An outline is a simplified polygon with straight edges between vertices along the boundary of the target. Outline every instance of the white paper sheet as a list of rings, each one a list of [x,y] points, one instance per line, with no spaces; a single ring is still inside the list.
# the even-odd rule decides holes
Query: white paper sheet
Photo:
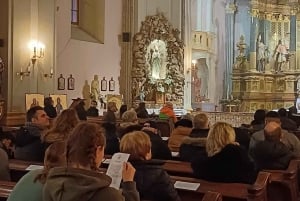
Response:
[[[115,188],[118,189],[120,188],[121,181],[122,179],[122,175],[123,163],[128,161],[129,155],[130,154],[122,153],[115,153],[111,159],[109,165],[108,169],[106,174],[112,178],[112,182],[110,186]]]
[[[192,190],[195,191],[199,188],[200,184],[201,183],[194,183],[188,182],[176,181],[174,185],[175,188],[182,189]]]
[[[167,141],[169,138],[170,137],[161,137],[163,141]]]
[[[111,159],[105,159],[101,162],[105,164],[110,164]]]
[[[44,167],[45,166],[35,165],[30,165],[25,169],[28,170],[34,170],[43,169]]]
[[[171,152],[172,157],[179,157],[179,152]]]

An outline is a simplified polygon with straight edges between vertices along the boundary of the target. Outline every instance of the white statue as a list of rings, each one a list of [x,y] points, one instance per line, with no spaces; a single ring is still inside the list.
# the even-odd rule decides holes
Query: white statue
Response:
[[[98,75],[94,75],[94,79],[91,83],[91,92],[93,96],[93,97],[92,99],[96,101],[99,99],[100,93],[99,88],[99,84]]]
[[[157,46],[156,45],[152,54],[151,60],[152,68],[152,77],[156,79],[159,79],[160,77],[160,70],[162,62],[160,53]]]
[[[274,54],[275,58],[275,72],[279,72],[282,71],[282,66],[286,61],[286,57],[288,53],[286,46],[284,44],[283,45],[281,40],[279,40],[278,43],[278,45],[276,46]]]
[[[259,34],[257,42],[257,51],[258,49],[257,56],[257,71],[261,72],[265,72],[265,59],[266,45],[262,42],[261,35],[262,34]]]

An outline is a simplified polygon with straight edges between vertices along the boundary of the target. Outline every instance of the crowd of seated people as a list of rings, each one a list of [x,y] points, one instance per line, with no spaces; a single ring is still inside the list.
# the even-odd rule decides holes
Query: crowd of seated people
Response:
[[[44,161],[44,170],[37,170],[29,173],[20,180],[11,194],[10,201],[18,200],[24,192],[32,192],[26,200],[40,200],[41,196],[45,200],[57,200],[61,198],[65,200],[73,200],[77,197],[84,195],[90,200],[125,200],[153,200],[180,200],[177,192],[174,188],[167,173],[162,167],[165,161],[172,159],[171,151],[179,152],[179,157],[174,160],[190,161],[194,177],[215,182],[221,182],[254,183],[258,171],[266,169],[286,169],[291,159],[299,157],[300,151],[300,143],[297,137],[283,128],[284,122],[278,112],[261,110],[255,113],[249,130],[234,128],[229,124],[224,122],[218,122],[210,126],[206,113],[200,113],[194,116],[192,120],[183,118],[176,121],[174,130],[170,133],[170,137],[167,142],[160,137],[155,119],[147,119],[141,124],[135,110],[131,109],[123,112],[120,125],[116,124],[116,107],[112,104],[110,116],[114,114],[114,118],[107,118],[101,126],[85,121],[80,122],[76,109],[66,109],[56,117],[50,126],[49,118],[42,107],[37,106],[28,110],[26,124],[16,134],[16,139],[4,140],[0,137],[0,180],[10,180],[9,169],[9,158],[8,151],[13,150],[13,158],[28,161]],[[109,177],[96,171],[105,155],[112,155],[118,152],[130,153],[129,163],[124,164],[122,189],[123,193],[109,187],[111,181]],[[15,150],[10,148],[11,141],[15,143]]]

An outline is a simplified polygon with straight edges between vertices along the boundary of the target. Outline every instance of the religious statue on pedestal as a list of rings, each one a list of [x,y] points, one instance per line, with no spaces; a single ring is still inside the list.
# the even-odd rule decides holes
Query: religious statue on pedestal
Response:
[[[266,57],[265,59],[266,46],[262,41],[261,34],[258,35],[257,44],[257,71],[262,72],[264,73],[265,71],[265,65]]]
[[[286,57],[288,54],[287,48],[286,47],[282,42],[280,39],[278,42],[278,44],[275,49],[274,55],[272,56],[275,56],[275,73],[280,72],[282,71],[282,67],[285,63],[286,61]]]

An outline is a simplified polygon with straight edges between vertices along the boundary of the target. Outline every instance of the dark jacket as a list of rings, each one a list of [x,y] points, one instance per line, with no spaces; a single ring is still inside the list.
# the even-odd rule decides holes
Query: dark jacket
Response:
[[[206,138],[208,134],[209,130],[210,129],[199,129],[193,128],[189,136],[195,138]]]
[[[181,160],[191,162],[195,157],[199,159],[200,158],[204,158],[207,156],[206,149],[206,137],[189,137],[191,136],[184,138],[179,150],[179,155]]]
[[[15,158],[21,160],[32,161],[36,161],[43,162],[44,158],[45,147],[41,141],[40,136],[41,138],[41,134],[43,131],[43,129],[31,123],[26,123],[24,127],[21,127],[19,131],[17,131],[15,145],[16,145],[15,152]]]
[[[267,141],[266,139],[265,141],[261,141],[256,144],[252,151],[253,157],[257,166],[258,170],[267,169],[285,169],[288,167],[290,160],[295,157],[294,156],[291,150],[285,145],[281,142]]]
[[[135,167],[136,171],[134,179],[136,182],[138,191],[140,194],[141,200],[162,201],[179,201],[180,199],[171,181],[169,176],[164,169],[160,166],[164,164],[160,161],[156,160],[150,160],[148,161],[131,161],[132,165]]]
[[[297,125],[295,121],[287,117],[280,117],[281,125],[282,129],[288,130],[289,131],[293,131],[297,130]]]
[[[83,201],[81,200],[89,201],[123,201],[125,197],[126,201],[139,201],[139,195],[137,191],[136,192],[135,182],[124,182],[122,188],[123,189],[122,193],[116,189],[108,186],[111,184],[111,178],[105,174],[94,171],[75,168],[56,167],[50,170],[43,190],[43,201]]]
[[[104,152],[107,155],[112,155],[120,151],[119,147],[120,141],[117,135],[117,132],[116,125],[112,123],[103,123],[102,126],[105,130],[106,144]]]
[[[149,115],[147,110],[145,109],[141,109],[137,108],[136,111],[138,119],[139,118],[149,118]]]
[[[103,121],[104,119],[104,122],[112,123],[116,123],[116,116],[114,112],[109,110],[108,110],[104,116]]]
[[[169,148],[168,147],[167,143],[163,141],[161,137],[159,135],[145,129],[141,131],[145,132],[150,138],[151,144],[151,148],[152,158],[154,159],[171,160],[172,158],[171,152]]]
[[[254,164],[249,158],[246,150],[238,145],[228,144],[218,153],[213,156],[209,157],[196,159],[192,161],[191,165],[194,172],[195,177],[206,180],[215,182],[238,183],[253,183],[256,177],[254,166]]]
[[[90,107],[87,111],[87,116],[96,117],[100,116],[99,115],[99,112],[97,108],[93,107]]]

